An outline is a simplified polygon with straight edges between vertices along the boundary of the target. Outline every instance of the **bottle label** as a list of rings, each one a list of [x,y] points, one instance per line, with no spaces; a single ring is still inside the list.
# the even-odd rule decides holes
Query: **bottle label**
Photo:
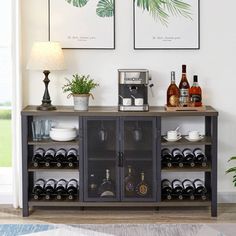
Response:
[[[54,187],[55,183],[55,181],[54,180],[51,180],[47,181],[47,182],[45,186],[46,187]]]
[[[125,188],[126,191],[129,192],[133,192],[135,188],[134,184],[131,182],[127,182]]]
[[[189,89],[180,89],[180,96],[179,100],[181,104],[185,104],[189,102]]]
[[[183,185],[185,189],[189,187],[192,187],[193,189],[193,185],[191,181],[189,180],[187,180],[183,182]]]
[[[77,187],[77,181],[75,180],[70,180],[68,183],[67,188],[70,187],[78,188]]]
[[[179,181],[174,181],[173,183],[173,187],[174,189],[178,187],[181,187],[182,189],[182,183]]]
[[[145,195],[146,195],[148,191],[148,187],[144,184],[141,184],[139,187],[139,194],[144,196]]]
[[[58,155],[62,156],[66,156],[66,150],[62,149],[60,149],[56,152],[56,156],[60,156]]]
[[[194,156],[191,150],[189,149],[185,149],[183,152],[184,157],[189,156]]]
[[[45,156],[54,156],[55,154],[55,150],[51,149],[48,149],[45,154]]]
[[[182,157],[182,152],[180,150],[176,149],[177,150],[173,150],[173,157],[178,156],[176,155],[181,155]]]
[[[173,95],[169,97],[169,104],[172,106],[178,106],[179,102],[179,97],[175,95]]]
[[[42,180],[37,180],[35,184],[35,188],[37,186],[41,186],[39,187],[44,188],[44,186],[45,182]]]
[[[60,180],[59,182],[58,180],[57,187],[63,187],[65,190],[67,183],[65,180]]]
[[[202,98],[201,95],[197,94],[192,94],[191,97],[191,102],[195,103],[200,102],[198,103],[202,102]]]
[[[200,180],[198,180],[194,182],[195,186],[195,188],[202,187],[204,187],[204,185],[202,181]]]
[[[202,156],[206,156],[205,155],[202,150],[198,149],[197,148],[194,152],[194,153],[196,157],[200,155]]]
[[[70,149],[67,154],[67,156],[77,156],[77,151],[74,149]]]

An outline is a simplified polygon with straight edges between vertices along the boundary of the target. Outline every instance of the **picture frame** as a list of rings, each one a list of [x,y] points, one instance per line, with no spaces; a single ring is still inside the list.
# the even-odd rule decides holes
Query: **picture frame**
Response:
[[[182,5],[182,9],[174,9],[178,6],[169,6],[169,13],[168,10],[168,6],[163,6],[164,10],[159,13],[147,9],[147,5],[144,4],[144,1],[133,0],[133,36],[134,50],[200,50],[200,0],[181,0]],[[166,1],[169,3],[174,1]],[[164,5],[165,0],[163,0]]]
[[[48,0],[48,35],[49,41],[57,41],[61,43],[63,49],[76,49],[109,50],[115,50],[115,0],[98,0],[94,1],[82,0]]]

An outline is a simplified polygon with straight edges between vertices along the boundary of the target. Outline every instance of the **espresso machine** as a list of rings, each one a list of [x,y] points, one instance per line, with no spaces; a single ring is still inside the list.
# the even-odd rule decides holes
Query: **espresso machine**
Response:
[[[119,93],[118,97],[119,105],[119,111],[148,111],[149,109],[148,101],[148,97],[149,75],[149,71],[145,69],[120,69],[119,71],[118,69],[119,85]]]

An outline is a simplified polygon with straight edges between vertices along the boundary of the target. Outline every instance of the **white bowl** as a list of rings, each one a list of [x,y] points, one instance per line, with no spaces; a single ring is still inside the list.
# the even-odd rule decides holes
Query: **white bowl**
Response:
[[[60,128],[52,127],[51,129],[52,131],[61,132],[69,132],[77,130],[74,128]]]
[[[75,139],[77,137],[76,130],[67,132],[61,132],[53,131],[54,130],[50,131],[50,138],[55,141],[71,141]]]

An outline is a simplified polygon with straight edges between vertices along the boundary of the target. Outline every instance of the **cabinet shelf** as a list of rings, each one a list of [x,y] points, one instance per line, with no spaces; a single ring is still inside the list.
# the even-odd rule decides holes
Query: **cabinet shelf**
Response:
[[[78,167],[76,168],[48,168],[44,167],[46,168],[42,167],[38,168],[30,167],[29,169],[28,167],[28,172],[46,172],[44,171],[53,172],[63,172],[61,171],[66,172],[77,172],[79,171]]]
[[[211,206],[211,201],[207,200],[208,201],[198,200],[182,200],[184,201],[176,200],[162,200],[160,204],[160,206],[167,207],[174,206],[178,207],[179,206],[185,207],[184,206],[188,207],[191,206]]]
[[[38,200],[30,199],[29,202],[28,201],[30,207],[37,206],[63,206],[67,207],[74,206],[81,206],[81,202],[77,199],[73,200]]]
[[[189,141],[184,138],[187,136],[182,136],[182,139],[173,142],[167,141],[163,138],[165,136],[162,136],[161,141],[161,145],[164,146],[183,146],[200,145],[212,145],[212,141],[211,137],[207,136],[202,139],[203,140],[197,141]]]
[[[39,141],[34,141],[31,139],[29,139],[28,144],[29,145],[39,145],[37,146],[46,145],[79,145],[79,140],[77,139],[70,141],[65,142],[63,141],[54,141],[51,139],[46,139]]]
[[[162,172],[211,172],[211,165],[209,164],[208,163],[207,167],[182,167],[184,168],[176,167],[170,167],[172,168],[164,167],[162,168]]]

